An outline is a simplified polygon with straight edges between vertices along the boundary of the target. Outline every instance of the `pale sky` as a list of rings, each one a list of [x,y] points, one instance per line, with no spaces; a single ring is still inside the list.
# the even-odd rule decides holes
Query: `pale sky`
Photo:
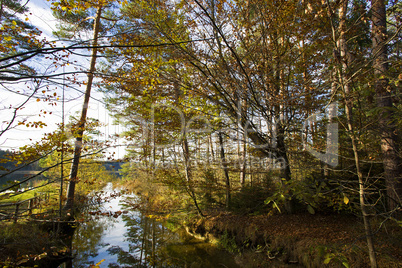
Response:
[[[42,121],[46,123],[48,127],[40,128],[28,128],[24,126],[20,126],[5,133],[0,137],[0,149],[16,149],[26,144],[31,143],[30,138],[33,142],[40,140],[44,133],[48,133],[56,130],[56,124],[62,122],[62,106],[60,101],[55,107],[45,102],[37,102],[35,97],[18,114],[19,118],[25,118],[29,121]],[[52,16],[49,2],[45,0],[29,0],[27,6],[31,14],[29,17],[30,22],[42,31],[42,36],[49,40],[55,39],[52,35],[52,31],[56,29],[57,20]],[[119,127],[112,125],[113,121],[101,102],[91,99],[89,106],[88,117],[95,118],[108,125],[99,130],[107,135],[109,135],[119,132]],[[11,93],[0,87],[0,114],[1,122],[0,126],[2,130],[6,126],[3,122],[9,120],[12,115],[9,110],[4,108],[11,106],[16,107],[25,101],[27,97]],[[74,99],[65,103],[65,111],[64,116],[66,123],[70,115],[77,115],[77,111],[81,110],[83,100],[82,93],[71,89],[65,89],[66,99]],[[37,59],[38,68],[46,70],[50,63],[42,59]],[[102,94],[94,91],[94,88],[91,95],[98,100],[102,100]],[[88,66],[88,59],[78,59],[82,66]],[[59,95],[59,100],[61,99],[62,91],[62,87],[58,86],[55,90]],[[21,87],[21,91],[27,90],[27,85],[20,84],[13,87]],[[48,114],[44,117],[39,115],[41,110],[46,110]],[[119,157],[123,157],[123,152],[119,155],[119,150],[115,150]],[[78,90],[85,91],[84,86]],[[98,137],[100,140],[104,137]],[[48,112],[52,112],[51,116]]]

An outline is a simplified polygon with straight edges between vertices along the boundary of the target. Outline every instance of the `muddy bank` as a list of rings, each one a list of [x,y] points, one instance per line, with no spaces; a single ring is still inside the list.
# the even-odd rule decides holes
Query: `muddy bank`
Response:
[[[325,263],[327,267],[340,267],[349,265],[351,267],[369,267],[369,260],[366,248],[363,226],[359,218],[348,215],[317,215],[305,214],[265,216],[267,215],[251,216],[234,215],[226,212],[212,214],[204,218],[195,218],[186,224],[188,232],[200,238],[219,244],[228,250],[239,255],[238,261],[248,267],[261,267],[277,261],[287,265],[296,265],[300,267],[322,267]],[[375,238],[379,267],[400,267],[402,263],[402,237],[401,228],[390,223],[384,232],[384,228],[377,232]]]

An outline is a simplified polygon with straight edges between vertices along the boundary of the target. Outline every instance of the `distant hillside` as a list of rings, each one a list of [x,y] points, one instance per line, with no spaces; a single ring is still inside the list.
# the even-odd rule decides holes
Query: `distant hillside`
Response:
[[[4,175],[9,172],[18,168],[18,165],[13,161],[9,161],[9,155],[13,153],[9,151],[0,150],[0,187],[5,184],[9,181],[15,181],[15,180],[19,181],[23,180],[32,175],[44,169],[40,167],[38,162],[35,162],[27,166],[22,168],[16,172],[11,173],[13,174]],[[108,172],[113,172],[117,177],[121,177],[120,176],[118,171],[122,168],[120,167],[126,162],[112,161],[98,161],[105,167]],[[46,179],[42,175],[37,178],[42,179]]]
[[[121,168],[121,166],[126,162],[114,161],[100,161],[106,169],[107,171],[114,172],[116,176],[120,177],[120,176],[118,172]]]
[[[31,164],[24,167],[23,167],[16,172],[6,175],[5,174],[18,168],[19,167],[15,161],[9,161],[10,157],[8,157],[14,153],[10,151],[8,151],[0,150],[0,186],[4,185],[5,184],[9,181],[15,181],[15,180],[19,181],[23,180],[32,175],[38,171],[42,170],[42,168],[40,167],[38,162],[31,163]],[[41,176],[39,176],[40,179],[44,178]]]

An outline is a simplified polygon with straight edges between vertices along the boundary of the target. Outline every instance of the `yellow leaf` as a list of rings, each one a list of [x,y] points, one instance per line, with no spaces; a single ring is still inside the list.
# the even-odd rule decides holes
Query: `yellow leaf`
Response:
[[[13,25],[17,25],[17,22],[13,20],[12,23]]]
[[[103,259],[97,263],[96,266],[98,266],[103,262],[106,260],[104,259]]]
[[[344,199],[344,203],[347,204],[349,203],[349,199],[345,194]]]
[[[11,41],[12,39],[12,37],[11,36],[7,36],[3,39],[6,41]]]

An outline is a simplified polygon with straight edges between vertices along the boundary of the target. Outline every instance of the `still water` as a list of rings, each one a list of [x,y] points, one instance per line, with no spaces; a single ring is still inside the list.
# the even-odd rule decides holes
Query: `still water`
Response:
[[[119,195],[114,194],[113,185],[109,183],[104,190],[103,197],[108,200],[94,210],[89,211],[86,221],[79,225],[74,234],[72,244],[73,254],[72,267],[90,267],[94,265],[101,267],[201,267],[241,267],[236,264],[232,255],[212,245],[188,236],[184,231],[172,232],[162,223],[146,217],[139,211],[131,209],[126,203],[136,197],[128,194]]]

